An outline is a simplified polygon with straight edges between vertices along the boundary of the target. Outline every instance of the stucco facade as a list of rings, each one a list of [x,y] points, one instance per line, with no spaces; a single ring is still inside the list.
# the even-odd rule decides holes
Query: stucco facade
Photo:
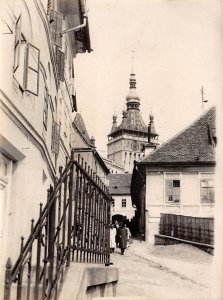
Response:
[[[30,218],[37,220],[39,212],[39,203],[45,203],[49,186],[53,183],[60,166],[64,166],[67,156],[69,159],[71,148],[71,139],[73,132],[72,123],[76,109],[74,81],[75,75],[75,57],[77,53],[90,52],[90,46],[86,44],[86,37],[89,33],[87,27],[83,29],[83,39],[77,38],[77,32],[66,34],[64,30],[81,24],[85,13],[85,1],[73,1],[72,5],[65,1],[52,1],[21,0],[17,1],[1,1],[1,15],[3,23],[1,38],[1,66],[0,99],[1,103],[0,126],[1,178],[0,186],[1,198],[1,261],[5,262],[6,255],[11,257],[13,261],[18,254],[18,250],[21,235],[28,236],[30,232]],[[65,7],[69,4],[69,14]]]
[[[124,217],[130,221],[135,215],[135,208],[132,206],[131,195],[127,194],[126,195],[122,194],[124,195],[112,195],[112,203],[111,212],[111,216],[120,215]]]
[[[159,233],[159,227],[160,215],[161,213],[176,214],[195,217],[214,217],[214,203],[204,201],[202,197],[202,182],[206,180],[214,182],[215,175],[214,171],[214,167],[192,167],[190,168],[176,168],[178,169],[171,168],[168,170],[163,170],[162,168],[153,170],[147,169],[146,176],[146,204],[145,208],[146,214],[145,213],[146,223],[145,225],[146,229],[146,241],[152,244],[154,243],[154,235]],[[167,185],[170,180],[174,180],[180,183],[179,192],[179,198],[178,202],[169,201],[168,198],[170,192]]]
[[[173,214],[196,217],[214,217],[215,203],[215,149],[217,141],[215,126],[215,108],[211,108],[184,130],[149,154],[140,163],[136,163],[134,168],[131,187],[131,191],[133,202],[137,207],[139,213],[137,219],[140,232],[145,236],[145,240],[153,245],[154,241],[154,235],[159,233],[160,213]]]

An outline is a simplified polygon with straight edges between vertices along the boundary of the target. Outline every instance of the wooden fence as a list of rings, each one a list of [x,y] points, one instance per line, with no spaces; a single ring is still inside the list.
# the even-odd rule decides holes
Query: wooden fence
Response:
[[[214,218],[204,218],[187,216],[171,214],[166,214],[162,213],[160,220],[160,226],[159,233],[163,235],[169,236],[186,240],[199,243],[214,245]]]

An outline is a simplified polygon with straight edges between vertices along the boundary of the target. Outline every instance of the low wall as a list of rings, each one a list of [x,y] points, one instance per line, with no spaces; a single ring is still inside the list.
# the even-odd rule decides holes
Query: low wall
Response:
[[[182,239],[169,236],[158,234],[156,234],[155,237],[155,245],[163,245],[167,246],[168,245],[172,245],[182,243],[189,244],[199,248],[200,249],[208,253],[213,255],[214,253],[214,246],[209,244],[200,243],[187,240]]]
[[[103,265],[95,264],[75,263],[71,263],[63,280],[59,294],[58,300],[89,300],[95,297],[116,297],[116,287],[118,280],[118,269],[113,267],[106,267]]]

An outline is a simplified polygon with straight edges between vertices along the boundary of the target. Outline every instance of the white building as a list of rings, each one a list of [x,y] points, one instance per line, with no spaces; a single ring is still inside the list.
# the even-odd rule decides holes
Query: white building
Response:
[[[0,214],[1,224],[0,231],[1,253],[1,262],[5,263],[6,255],[11,257],[13,261],[18,254],[21,235],[29,236],[31,218],[37,219],[39,212],[39,202],[46,203],[47,188],[53,183],[60,166],[65,164],[66,158],[70,156],[71,144],[71,138],[75,133],[72,126],[76,108],[76,93],[74,88],[75,68],[75,57],[77,53],[91,52],[85,4],[84,0],[65,1],[41,0],[20,0],[10,1],[2,0],[0,9],[2,22],[1,33],[1,71],[0,94],[1,109],[0,116],[0,191],[1,195],[0,206]],[[74,27],[78,28],[67,33],[66,30]],[[83,24],[82,28],[76,27]]]
[[[215,129],[215,108],[211,108],[193,123],[171,139],[152,152],[139,163],[135,167],[132,179],[132,194],[133,202],[137,207],[139,214],[138,220],[140,232],[145,235],[145,240],[153,245],[154,242],[154,236],[159,233],[159,226],[161,213],[195,217],[201,218],[214,217],[215,201],[215,166],[216,162],[215,157],[216,136]]]
[[[131,179],[132,175],[130,174],[111,174],[108,176],[109,184],[109,193],[111,194],[112,198],[112,204],[111,211],[112,221],[126,219],[130,221],[132,220],[135,215],[135,209],[132,205],[132,203],[130,191]]]

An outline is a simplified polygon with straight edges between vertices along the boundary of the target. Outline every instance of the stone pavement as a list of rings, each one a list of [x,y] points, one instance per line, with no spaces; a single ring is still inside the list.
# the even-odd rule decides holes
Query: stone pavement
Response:
[[[111,255],[111,261],[115,267],[119,267],[119,281],[117,287],[117,299],[136,299],[137,296],[140,300],[161,299],[197,299],[201,300],[208,299],[217,299],[214,295],[212,278],[213,264],[213,257],[210,255],[192,246],[183,244],[167,246],[150,246],[144,242],[135,241],[126,251],[124,256],[120,256],[120,249],[116,249],[114,254]]]

